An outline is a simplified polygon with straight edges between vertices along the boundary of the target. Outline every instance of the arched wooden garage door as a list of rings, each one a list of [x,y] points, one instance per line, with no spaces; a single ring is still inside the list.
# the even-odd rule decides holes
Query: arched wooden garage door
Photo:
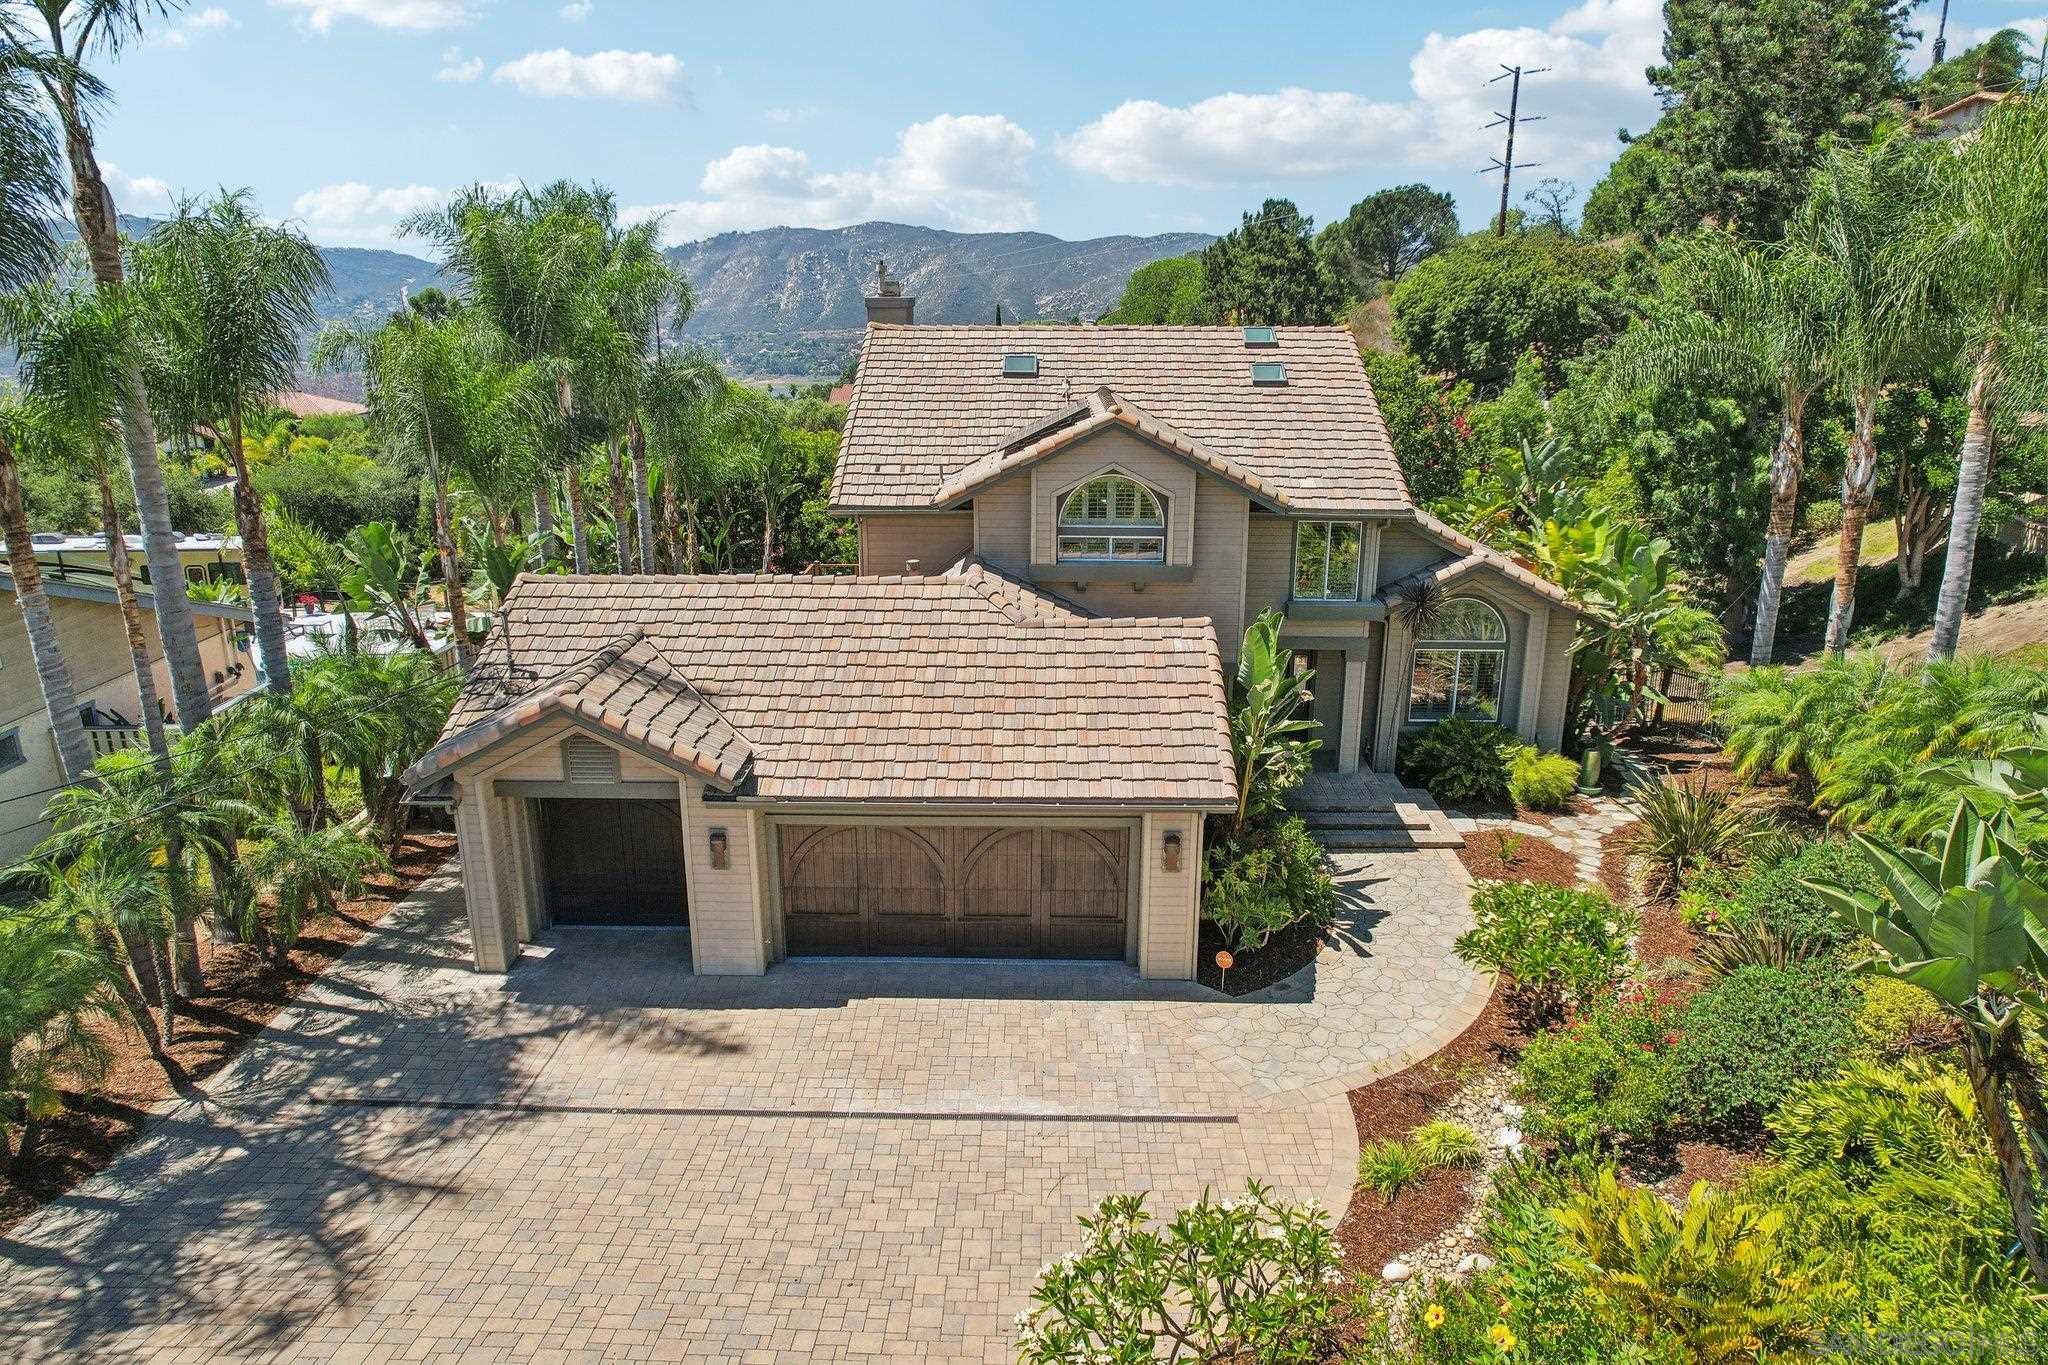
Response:
[[[791,955],[847,953],[1116,959],[1124,956],[1130,897],[1130,830],[1125,827],[1013,827],[785,824],[779,827],[779,871],[787,950]]]

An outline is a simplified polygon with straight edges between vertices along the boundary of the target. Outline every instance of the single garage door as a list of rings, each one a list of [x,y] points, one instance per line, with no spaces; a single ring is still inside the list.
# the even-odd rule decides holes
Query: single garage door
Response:
[[[683,925],[687,919],[679,805],[677,801],[547,798],[538,800],[546,901],[552,921],[559,925]]]
[[[779,872],[789,954],[896,954],[1118,959],[1124,957],[1130,890],[1130,830],[1126,827],[1008,827],[793,824],[779,826]]]

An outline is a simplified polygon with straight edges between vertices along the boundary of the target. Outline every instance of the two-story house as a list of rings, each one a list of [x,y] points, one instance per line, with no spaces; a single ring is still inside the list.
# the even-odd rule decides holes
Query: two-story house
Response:
[[[523,577],[507,601],[441,740],[406,776],[418,794],[454,805],[477,966],[505,971],[527,941],[555,923],[668,925],[687,935],[649,941],[701,973],[759,974],[788,954],[1120,957],[1148,978],[1194,975],[1204,816],[1235,806],[1225,683],[1248,620],[1275,607],[1310,682],[1329,764],[1340,770],[1389,769],[1401,731],[1449,715],[1489,716],[1550,748],[1559,742],[1574,620],[1554,586],[1420,513],[1410,500],[1352,339],[1340,328],[916,327],[907,300],[888,293],[870,302],[903,321],[870,324],[835,478],[833,506],[860,524],[860,571],[855,576]],[[1423,639],[1402,605],[1425,579],[1443,589]]]

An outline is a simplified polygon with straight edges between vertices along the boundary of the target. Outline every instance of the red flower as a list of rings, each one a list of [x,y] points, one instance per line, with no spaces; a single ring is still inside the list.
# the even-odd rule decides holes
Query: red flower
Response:
[[[1663,1041],[1666,1046],[1676,1046],[1680,1041],[1682,1036],[1678,1031],[1672,1030],[1665,1033],[1663,1037]]]

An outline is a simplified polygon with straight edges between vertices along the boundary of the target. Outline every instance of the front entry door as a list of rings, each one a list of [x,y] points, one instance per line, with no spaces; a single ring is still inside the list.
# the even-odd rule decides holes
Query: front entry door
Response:
[[[565,925],[681,925],[687,922],[680,811],[677,801],[547,798],[538,801],[546,901],[553,923]]]

